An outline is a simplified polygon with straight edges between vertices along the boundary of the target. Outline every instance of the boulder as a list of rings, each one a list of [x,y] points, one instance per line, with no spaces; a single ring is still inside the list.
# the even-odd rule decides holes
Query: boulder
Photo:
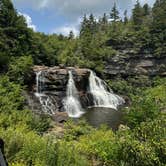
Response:
[[[65,112],[56,112],[52,117],[53,120],[59,123],[63,123],[67,121],[69,118],[68,114]]]

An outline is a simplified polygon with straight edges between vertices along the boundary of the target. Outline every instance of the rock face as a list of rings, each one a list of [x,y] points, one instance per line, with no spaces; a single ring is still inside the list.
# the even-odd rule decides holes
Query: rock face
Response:
[[[68,71],[71,70],[77,87],[79,91],[83,91],[87,88],[86,87],[88,80],[89,74],[89,70],[87,69],[83,69],[71,67],[63,68],[55,66],[55,67],[36,66],[35,66],[33,70],[34,70],[35,73],[41,71],[42,71],[44,77],[45,87],[48,90],[52,90],[57,92],[58,91],[66,91],[66,85],[68,81]]]
[[[27,95],[28,103],[32,110],[39,112],[42,108],[38,97],[34,95],[38,90],[37,84],[35,80],[36,79],[36,75],[35,73],[41,72],[41,76],[39,78],[40,89],[41,93],[43,93],[47,96],[42,96],[46,101],[49,97],[49,99],[54,106],[52,108],[55,112],[59,112],[57,111],[63,112],[63,100],[66,96],[66,91],[68,80],[68,70],[72,71],[74,81],[79,92],[80,100],[83,107],[85,107],[91,104],[89,100],[88,99],[89,94],[87,93],[87,89],[89,82],[89,75],[90,73],[88,69],[83,69],[71,67],[66,67],[66,68],[59,66],[52,67],[40,66],[34,66],[33,70],[34,72],[34,85],[33,85],[31,93]],[[59,117],[59,115],[55,116],[56,117],[60,118]],[[63,118],[62,120],[59,121],[63,121]],[[50,104],[49,102],[48,105]]]
[[[50,100],[53,105],[52,109],[56,112],[64,112],[63,105],[63,100],[66,96],[66,90],[69,76],[67,71],[71,70],[72,72],[74,81],[77,88],[79,92],[80,100],[83,107],[84,108],[93,104],[93,99],[92,95],[88,92],[87,88],[89,84],[89,77],[90,73],[89,69],[82,69],[74,67],[65,67],[62,65],[59,66],[52,67],[40,66],[36,66],[33,68],[34,74],[31,92],[25,95],[27,99],[27,105],[29,105],[31,109],[39,113],[42,109],[41,104],[38,97],[34,95],[38,88],[36,86],[36,73],[41,72],[43,76],[39,78],[39,81],[42,85],[40,90],[46,95],[41,97],[46,101],[48,101],[47,105],[51,107]],[[155,57],[149,53],[142,53],[137,54],[131,49],[124,48],[119,51],[119,54],[109,58],[106,63],[103,75],[106,79],[115,79],[116,77],[120,77],[125,79],[129,77],[142,76],[148,77],[161,76],[166,76],[166,54],[159,57]],[[58,114],[53,117],[59,121],[66,121],[66,115],[60,116],[63,114]]]
[[[155,57],[151,54],[146,52],[138,53],[140,54],[135,53],[132,49],[122,49],[124,50],[119,50],[119,54],[116,55],[110,58],[107,62],[105,68],[104,73],[107,78],[114,78],[118,76],[125,78],[132,76],[136,76],[143,75],[151,77],[156,76],[166,76],[166,54],[165,56],[163,55],[160,57]]]

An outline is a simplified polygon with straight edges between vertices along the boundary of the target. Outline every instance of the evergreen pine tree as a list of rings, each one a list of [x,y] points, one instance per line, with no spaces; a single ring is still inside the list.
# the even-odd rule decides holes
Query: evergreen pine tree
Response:
[[[68,40],[69,38],[69,40],[74,39],[74,35],[73,31],[70,31],[69,34]]]
[[[151,29],[152,43],[155,54],[159,56],[166,54],[166,23],[166,0],[156,0],[156,1],[152,10],[153,21],[152,22]]]
[[[89,19],[89,23],[88,21],[89,25],[88,23],[89,29],[91,34],[94,34],[97,30],[97,24],[95,19],[93,15],[94,14],[90,14]]]
[[[143,9],[143,15],[146,16],[150,14],[150,8],[148,4],[146,4],[148,3],[144,4]]]
[[[152,10],[153,20],[152,29],[155,31],[161,31],[166,29],[166,0],[157,0],[154,5],[153,9]]]
[[[142,15],[143,17],[143,11],[141,6],[139,2],[139,0],[137,0],[137,1],[134,7],[132,14],[133,23],[136,29],[138,29],[141,25],[143,21]]]
[[[112,22],[116,22],[120,17],[119,16],[119,11],[117,10],[116,3],[114,3],[114,5],[111,11],[110,16],[110,18],[114,21]]]
[[[5,27],[14,26],[18,16],[17,15],[17,14],[13,6],[13,5],[10,0],[0,0],[0,27]]]
[[[126,9],[124,12],[124,23],[126,24],[128,22],[127,11]]]
[[[81,23],[80,32],[80,37],[84,35],[83,34],[85,33],[87,27],[88,21],[87,17],[88,16],[84,15],[83,20]]]
[[[105,12],[101,20],[102,25],[103,24],[107,24],[108,22],[107,16]]]

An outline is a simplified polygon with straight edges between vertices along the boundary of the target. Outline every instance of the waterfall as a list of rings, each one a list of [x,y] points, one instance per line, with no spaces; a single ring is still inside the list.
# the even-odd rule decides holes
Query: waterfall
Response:
[[[123,98],[115,94],[110,90],[105,82],[98,77],[96,75],[93,71],[90,71],[89,82],[89,93],[91,94],[92,102],[93,102],[92,106],[99,107],[106,107],[110,108],[117,109],[120,104],[121,106],[124,102]],[[61,106],[61,104],[59,108],[57,97],[55,92],[51,93],[47,86],[51,83],[52,86],[54,82],[50,82],[49,78],[49,72],[45,71],[42,71],[36,72],[36,91],[35,95],[37,98],[41,106],[41,108],[43,112],[51,115],[55,114],[55,111],[59,110]],[[66,90],[66,96],[62,101],[63,107],[64,109],[67,113],[69,117],[73,117],[76,118],[80,117],[83,113],[85,113],[81,105],[80,100],[79,93],[76,87],[73,77],[71,69],[69,69],[68,74],[68,80]]]
[[[40,72],[36,72],[36,91],[39,95],[40,94],[42,87],[42,81],[41,83],[40,78],[42,75],[42,71],[38,71]]]
[[[108,89],[106,83],[98,77],[96,75],[93,71],[90,71],[89,82],[89,90],[93,97],[94,105],[94,106],[99,107],[109,107],[115,109],[117,109],[118,106],[123,104],[124,102],[123,98],[119,97],[121,96],[116,95],[112,92],[109,90]]]
[[[75,85],[75,83],[73,79],[73,76],[71,71],[67,72],[69,73],[69,78],[67,86],[66,97],[63,102],[64,106],[65,109],[69,116],[72,117],[76,118],[81,116],[83,114],[83,110],[80,102],[79,99],[78,91]]]
[[[54,102],[53,104],[53,99],[49,96],[45,94],[43,90],[44,88],[44,75],[42,74],[45,74],[41,71],[37,72],[36,73],[36,91],[35,95],[39,100],[40,103],[42,107],[42,110],[43,112],[51,115],[54,114],[54,113],[56,109]]]

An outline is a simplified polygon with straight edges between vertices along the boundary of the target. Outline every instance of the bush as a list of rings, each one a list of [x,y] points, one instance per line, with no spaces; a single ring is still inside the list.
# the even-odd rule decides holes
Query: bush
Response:
[[[0,105],[0,112],[9,112],[13,110],[18,110],[22,109],[23,105],[24,97],[23,99],[21,92],[22,94],[22,87],[19,85],[9,81],[9,78],[6,76],[1,76],[0,79],[0,102],[1,100]]]
[[[128,125],[133,128],[141,123],[141,122],[149,120],[152,120],[157,117],[166,106],[166,95],[165,90],[166,92],[166,86],[164,85],[160,85],[162,86],[157,86],[153,88],[149,89],[145,91],[142,91],[142,95],[141,96],[137,96],[134,98],[133,99],[133,103],[131,107],[126,109],[125,108],[126,115],[125,113],[125,118],[127,122]]]
[[[95,131],[87,135],[83,136],[79,139],[79,144],[78,142],[77,148],[84,154],[88,156],[91,160],[94,158],[102,162],[106,165],[115,165],[117,162],[117,158],[119,146],[118,147],[117,139],[115,135],[111,130],[107,130],[106,128],[102,128],[100,129]]]
[[[71,120],[70,120],[66,122],[64,127],[65,127],[64,139],[67,141],[78,140],[80,136],[85,135],[91,133],[94,129],[90,126],[87,124],[85,120],[80,120],[79,122],[75,122]]]
[[[119,143],[121,148],[119,150],[119,161],[121,161],[126,166],[134,165],[137,166],[154,166],[158,165],[161,166],[166,164],[166,159],[165,161],[166,155],[166,143],[164,140],[166,136],[166,132],[165,128],[166,122],[166,116],[164,113],[154,120],[149,122],[144,122],[140,124],[141,125],[137,127],[133,130],[118,131],[117,135],[118,135],[119,139]]]
[[[59,143],[58,152],[58,161],[57,166],[90,166],[90,165],[87,159],[84,155],[80,154],[80,153],[76,147],[75,148],[75,143],[73,142],[60,141]]]
[[[123,165],[128,166],[132,166],[130,165],[139,166],[152,166],[159,165],[159,160],[157,154],[155,153],[155,149],[149,143],[145,142],[141,142],[137,140],[133,140],[133,138],[129,139],[131,140],[126,140],[122,143],[121,144],[121,150],[120,148],[118,155],[119,153],[119,160],[123,162],[121,163],[126,163]]]
[[[31,56],[22,56],[18,58],[13,58],[11,63],[9,65],[9,69],[8,73],[7,73],[10,78],[10,80],[23,85],[24,83],[28,83],[32,73],[31,72],[33,64],[33,61]]]
[[[19,126],[11,127],[6,130],[1,129],[0,132],[0,136],[5,140],[6,148],[6,154],[8,161],[12,163],[13,162],[22,163],[22,161],[27,165],[36,165],[45,166],[47,165],[52,166],[56,165],[56,143],[51,141],[50,140],[50,139],[46,137],[41,137],[34,132],[29,130],[25,125],[23,126]],[[54,160],[54,165],[49,163],[53,163]]]

